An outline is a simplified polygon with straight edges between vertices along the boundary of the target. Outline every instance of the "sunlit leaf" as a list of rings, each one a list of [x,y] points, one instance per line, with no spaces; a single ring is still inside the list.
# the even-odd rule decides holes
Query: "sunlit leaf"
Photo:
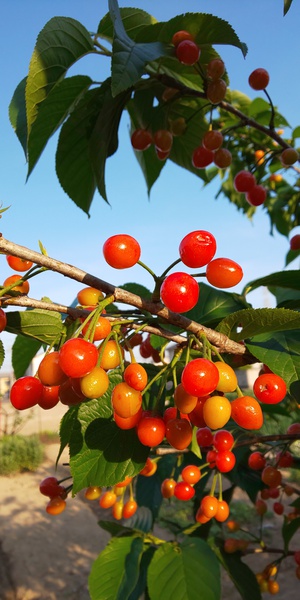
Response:
[[[182,544],[168,543],[162,544],[157,550],[149,566],[148,573],[148,582],[149,594],[152,600],[199,600],[199,598],[205,598],[205,600],[220,600],[220,576],[218,560],[206,542],[198,538],[185,539]]]

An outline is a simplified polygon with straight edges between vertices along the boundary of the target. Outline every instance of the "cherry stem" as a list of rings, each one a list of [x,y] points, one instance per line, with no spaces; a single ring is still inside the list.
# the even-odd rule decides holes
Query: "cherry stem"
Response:
[[[270,120],[269,125],[270,130],[274,130],[275,126],[275,111],[273,103],[269,94],[265,88],[263,91],[265,94],[269,102],[271,109],[271,116]]]
[[[137,263],[138,264],[148,272],[153,278],[156,283],[158,279],[158,277],[146,264],[139,260]]]
[[[180,258],[179,258],[169,265],[165,271],[162,274],[159,279],[164,279],[168,272],[175,266],[181,262],[182,262]]]

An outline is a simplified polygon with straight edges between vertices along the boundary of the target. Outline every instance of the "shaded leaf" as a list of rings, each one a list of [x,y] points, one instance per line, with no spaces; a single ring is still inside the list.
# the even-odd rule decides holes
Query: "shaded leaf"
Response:
[[[157,41],[150,43],[136,43],[128,36],[124,27],[116,0],[109,0],[109,9],[114,28],[112,67],[112,95],[115,96],[133,86],[140,78],[144,74],[146,64],[160,57],[169,53],[169,48]]]
[[[283,12],[284,16],[286,15],[290,8],[293,1],[294,0],[284,0],[284,8]]]
[[[2,367],[5,357],[5,351],[3,343],[1,339],[0,340],[0,368]]]
[[[17,312],[13,311],[7,313],[7,325],[6,330],[14,334],[21,334],[33,338],[49,345],[59,341],[64,329],[61,317],[57,312],[38,309],[30,310]]]
[[[31,58],[26,88],[26,107],[28,130],[29,136],[32,125],[36,118],[39,106],[49,93],[51,89],[57,82],[63,78],[68,68],[80,58],[86,54],[94,51],[92,40],[90,34],[80,22],[71,18],[59,17],[54,17],[48,21],[39,34],[36,43],[33,54]]]
[[[96,179],[98,190],[102,197],[107,201],[105,182],[105,169],[106,159],[115,153],[118,147],[118,133],[119,123],[125,106],[131,95],[131,91],[126,90],[118,95],[117,97],[113,97],[111,89],[111,80],[109,79],[102,84],[101,88],[103,95],[103,102],[91,133],[89,149],[90,157]]]
[[[126,557],[125,561],[123,578],[116,597],[116,600],[126,600],[134,589],[138,581],[139,575],[139,567],[142,556],[144,546],[143,537],[135,537],[132,541],[130,552]]]
[[[300,256],[300,250],[289,250],[287,254],[286,253],[285,266],[286,266],[292,262],[297,258]]]
[[[30,364],[37,353],[41,346],[41,342],[32,338],[19,335],[16,338],[12,347],[12,363],[14,374],[17,379],[25,375],[25,373],[30,365]]]
[[[191,538],[185,540],[182,544],[168,543],[162,544],[157,550],[153,557],[148,569],[148,582],[149,594],[152,600],[199,600],[199,598],[205,598],[205,600],[220,600],[220,574],[218,560],[206,542],[198,538]]]
[[[140,563],[140,567],[139,578],[137,582],[136,586],[130,595],[128,600],[141,600],[141,598],[144,598],[143,594],[145,590],[147,583],[147,578],[148,568],[151,561],[156,550],[156,547],[150,546],[143,552]]]
[[[290,389],[292,395],[295,384],[300,380],[300,331],[280,331],[276,332],[257,335],[250,340],[246,340],[246,348],[256,357],[258,361],[264,363],[273,371],[284,379]]]
[[[241,554],[237,552],[233,554],[229,554],[218,548],[215,550],[223,567],[224,567],[240,594],[243,600],[261,600],[262,597],[258,583],[254,573],[241,559]]]
[[[100,520],[98,523],[100,527],[106,531],[107,531],[113,536],[128,535],[132,536],[133,532],[132,528],[129,528],[124,526],[118,522],[116,521],[108,521]]]
[[[296,126],[298,127],[294,128],[292,135],[293,139],[299,138],[300,136],[300,126]]]
[[[243,297],[236,294],[223,291],[212,287],[204,283],[199,283],[200,295],[198,304],[190,311],[185,315],[189,318],[207,326],[214,327],[229,314],[234,313],[249,306]]]
[[[87,92],[84,97],[61,128],[56,154],[56,170],[58,178],[63,189],[75,203],[79,207],[88,214],[89,210],[96,188],[96,177],[90,159],[90,139],[92,131],[104,101],[104,96],[100,87]]]
[[[9,105],[9,116],[11,124],[23,148],[26,158],[27,156],[27,124],[26,111],[25,92],[27,80],[26,76],[18,85],[15,90],[13,96]]]
[[[284,548],[285,552],[287,552],[289,547],[289,544],[292,538],[297,531],[299,531],[300,525],[300,517],[298,517],[290,521],[289,522],[285,516],[282,528],[282,535],[284,542]]]
[[[250,309],[238,311],[230,315],[221,321],[217,328],[220,332],[239,341],[249,338],[261,333],[275,332],[279,331],[300,329],[300,316],[298,312],[282,308],[266,308],[264,309]],[[238,333],[235,332],[238,327],[239,329]]]
[[[144,506],[139,506],[136,512],[133,516],[126,520],[127,526],[135,530],[138,530],[147,533],[152,529],[153,521],[153,517],[152,513],[150,509]]]
[[[118,287],[129,292],[140,296],[143,298],[147,299],[151,299],[151,293],[149,289],[142,285],[137,283],[126,283]]]
[[[28,176],[29,176],[45,147],[49,139],[59,127],[73,109],[81,97],[91,84],[92,80],[89,77],[77,75],[63,80],[57,83],[42,103],[39,109],[36,119],[33,124],[28,142]]]
[[[73,428],[75,431],[75,435],[78,435],[78,439],[82,442],[82,438],[80,430],[78,426],[77,416],[79,405],[70,407],[62,418],[60,424],[60,428],[59,432],[60,438],[60,447],[56,462],[57,464],[61,455],[63,451],[70,442],[73,434]]]

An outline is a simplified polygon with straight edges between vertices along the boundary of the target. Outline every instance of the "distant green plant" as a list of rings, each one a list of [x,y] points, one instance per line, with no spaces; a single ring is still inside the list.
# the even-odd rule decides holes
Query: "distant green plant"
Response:
[[[27,471],[35,471],[41,463],[43,459],[43,447],[37,436],[4,436],[0,441],[0,475],[8,476],[18,472]]]

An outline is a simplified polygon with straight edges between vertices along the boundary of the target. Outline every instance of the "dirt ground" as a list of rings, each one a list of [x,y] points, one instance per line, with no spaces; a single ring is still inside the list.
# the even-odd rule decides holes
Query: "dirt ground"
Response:
[[[96,524],[99,518],[107,519],[107,513],[100,514],[97,502],[92,503],[85,500],[81,493],[76,498],[67,500],[67,509],[58,517],[51,517],[44,511],[47,499],[40,494],[38,488],[40,482],[44,477],[55,474],[55,462],[58,450],[58,444],[45,445],[45,460],[39,469],[34,473],[27,472],[10,477],[0,477],[0,600],[89,600],[88,585],[88,575],[93,562],[111,537]],[[295,564],[293,558],[290,557],[284,561],[278,577],[280,592],[276,597],[280,600],[298,600],[300,596],[300,581],[295,578]],[[225,575],[223,581],[222,600],[240,600],[240,596]],[[257,573],[270,559],[265,556],[253,555],[244,559]],[[280,545],[280,531],[282,516],[272,520],[270,527],[272,534],[272,546]],[[292,549],[300,549],[300,531],[293,538]],[[67,474],[67,467],[59,466],[58,476],[62,477]],[[68,458],[66,453],[59,463],[67,462]],[[31,424],[27,433],[31,433],[33,428]],[[247,502],[245,497],[239,496],[240,500]]]

